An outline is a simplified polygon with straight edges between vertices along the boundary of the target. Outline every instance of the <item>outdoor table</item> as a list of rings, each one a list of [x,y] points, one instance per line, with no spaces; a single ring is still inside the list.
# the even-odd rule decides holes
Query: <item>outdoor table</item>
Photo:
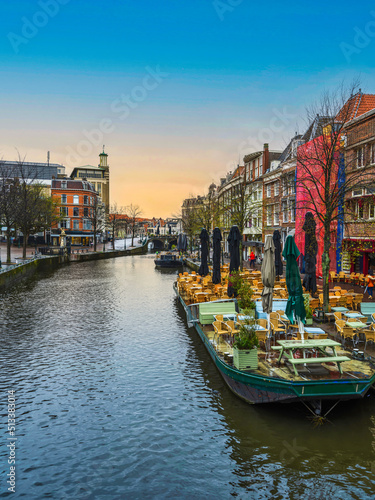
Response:
[[[332,307],[332,309],[331,307],[332,311],[337,312],[345,312],[350,311],[347,308],[343,307]]]
[[[328,362],[336,362],[340,373],[342,374],[341,362],[348,361],[351,359],[346,356],[337,356],[336,351],[336,347],[341,345],[340,343],[330,339],[309,339],[304,341],[296,340],[278,340],[277,343],[281,346],[271,346],[271,349],[276,350],[280,350],[280,354],[278,360],[279,364],[283,356],[292,364],[296,376],[298,376],[298,372],[296,368],[296,364],[308,364]],[[293,352],[297,349],[303,350],[308,349],[318,349],[324,356],[319,358],[302,358],[294,359]],[[331,347],[333,352],[333,357],[326,352],[326,347]]]
[[[357,318],[355,319],[361,318],[365,318],[365,316],[359,313],[353,312],[345,312],[342,314],[348,318]]]
[[[266,328],[262,327],[261,325],[255,324],[253,325],[244,325],[245,328],[250,330],[250,329],[254,328],[254,330],[261,331],[266,331]]]
[[[314,327],[305,327],[305,329],[304,329],[306,333],[317,334],[324,334],[326,333],[323,329]]]
[[[238,315],[237,319],[239,320],[237,321],[244,321],[254,319],[253,317],[246,315],[240,315],[242,314]]]
[[[352,329],[357,329],[366,328],[367,326],[366,324],[360,321],[356,322],[350,322],[348,321],[344,324],[347,324],[345,325],[354,328]]]
[[[223,315],[223,320],[225,321],[232,320],[230,321],[235,321],[237,317],[237,313],[226,313],[224,314]]]

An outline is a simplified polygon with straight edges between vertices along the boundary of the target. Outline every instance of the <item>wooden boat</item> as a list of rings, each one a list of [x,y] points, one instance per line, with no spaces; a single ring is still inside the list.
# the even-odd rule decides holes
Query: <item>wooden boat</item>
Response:
[[[202,311],[209,303],[211,311],[215,310],[215,314],[223,314],[224,318],[228,307],[223,305],[237,300],[222,300],[205,303],[188,305],[179,292],[177,281],[173,287],[186,313],[188,325],[194,326],[219,371],[229,388],[239,397],[251,404],[258,404],[282,402],[303,402],[316,415],[322,415],[322,402],[330,402],[330,410],[338,401],[363,398],[375,381],[375,366],[370,359],[356,359],[351,351],[346,350],[337,342],[331,340],[328,344],[335,344],[336,357],[332,357],[333,363],[326,358],[311,360],[305,359],[306,363],[290,363],[288,358],[284,358],[279,361],[281,347],[276,345],[274,349],[258,349],[258,368],[253,370],[238,370],[233,364],[233,352],[230,339],[226,339],[220,335],[219,340],[215,339],[214,326],[203,319]],[[334,359],[345,359],[345,361],[335,363]],[[328,352],[332,354],[331,347]]]
[[[177,255],[173,253],[167,252],[168,253],[163,253],[159,255],[157,259],[154,260],[156,268],[173,268],[182,267],[184,263],[182,258],[181,258]]]

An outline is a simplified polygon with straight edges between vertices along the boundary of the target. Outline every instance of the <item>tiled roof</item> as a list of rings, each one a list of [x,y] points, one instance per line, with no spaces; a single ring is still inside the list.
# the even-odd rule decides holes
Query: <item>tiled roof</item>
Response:
[[[375,94],[364,94],[360,91],[349,99],[337,116],[337,120],[343,120],[347,122],[364,114],[370,111],[375,108]]]

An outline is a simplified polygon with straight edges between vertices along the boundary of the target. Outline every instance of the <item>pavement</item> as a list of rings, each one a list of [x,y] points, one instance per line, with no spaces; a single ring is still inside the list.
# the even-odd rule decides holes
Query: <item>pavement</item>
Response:
[[[11,246],[11,258],[13,263],[17,258],[23,258],[23,247],[18,248],[18,246]],[[102,243],[98,243],[96,251],[98,252],[107,251],[113,251],[113,246],[111,242],[107,242],[105,245]],[[87,246],[73,246],[71,251],[78,252],[94,252],[94,248]],[[6,243],[0,243],[0,254],[1,262],[5,263],[7,254],[7,250]],[[28,246],[26,250],[26,258],[33,258],[35,254],[35,246]],[[127,242],[126,250],[138,246],[138,238],[135,238],[134,241],[135,245],[131,248],[130,242]],[[117,250],[123,250],[123,245],[116,241],[115,246]],[[48,245],[37,245],[37,248],[41,248]]]

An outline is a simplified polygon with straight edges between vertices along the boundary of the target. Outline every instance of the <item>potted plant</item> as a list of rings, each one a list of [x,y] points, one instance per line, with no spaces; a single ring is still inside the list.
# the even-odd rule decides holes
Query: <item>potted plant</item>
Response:
[[[313,313],[310,307],[308,306],[309,307],[305,308],[306,312],[306,325],[312,325],[313,323]]]
[[[250,320],[247,320],[240,328],[239,333],[235,336],[235,340],[233,346],[233,365],[239,370],[254,370],[258,368],[258,350],[259,342],[254,325],[250,325]]]
[[[239,272],[232,272],[230,276],[230,281],[237,294],[237,299],[240,310],[240,312],[244,312],[245,309],[250,309],[254,311],[251,315],[254,317],[255,307],[255,303],[252,299],[253,291],[251,285],[247,281],[243,279]]]

